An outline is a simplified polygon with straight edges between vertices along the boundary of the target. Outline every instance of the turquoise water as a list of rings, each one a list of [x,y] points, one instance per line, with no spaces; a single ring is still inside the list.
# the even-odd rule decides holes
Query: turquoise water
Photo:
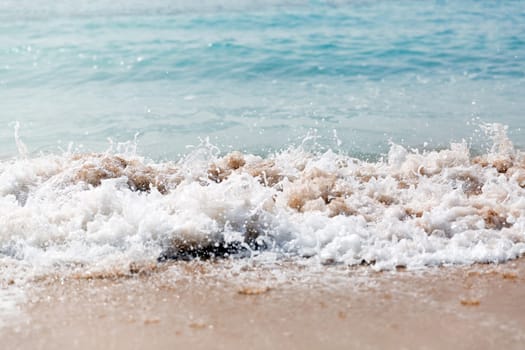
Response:
[[[243,2],[109,1],[0,1],[0,246],[1,286],[48,274],[121,270],[130,272],[130,264],[197,257],[238,255],[273,262],[285,257],[318,264],[373,265],[375,269],[416,268],[440,265],[504,262],[525,255],[525,98],[525,3],[516,1],[399,2],[383,1],[269,1]]]
[[[209,1],[195,3],[162,1],[4,1],[0,2],[0,157],[17,155],[13,134],[14,121],[20,121],[20,134],[31,154],[59,153],[70,145],[78,151],[104,151],[113,142],[130,141],[137,135],[139,154],[158,160],[175,159],[206,137],[224,153],[233,149],[259,154],[300,144],[308,136],[322,146],[362,156],[386,153],[390,140],[409,147],[447,147],[450,142],[464,139],[476,145],[476,120],[508,124],[510,137],[518,147],[523,146],[525,95],[525,4],[519,1],[401,2],[379,1],[258,1],[253,3]]]

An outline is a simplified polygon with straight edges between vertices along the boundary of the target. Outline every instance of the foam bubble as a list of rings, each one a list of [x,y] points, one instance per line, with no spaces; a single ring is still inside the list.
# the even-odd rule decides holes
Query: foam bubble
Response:
[[[312,153],[299,148],[293,148],[265,157],[235,152],[222,157],[212,145],[204,144],[177,162],[154,163],[131,153],[78,154],[48,155],[31,158],[24,157],[0,162],[0,261],[8,267],[2,281],[60,271],[97,271],[119,267],[125,269],[135,262],[155,262],[160,258],[184,258],[239,254],[246,256],[268,251],[281,256],[317,259],[321,263],[369,264],[378,269],[391,269],[401,265],[410,268],[448,264],[468,264],[478,262],[503,262],[525,253],[525,156],[506,139],[504,126],[486,126],[495,146],[485,155],[472,157],[466,143],[452,144],[448,149],[419,152],[393,144],[385,160],[368,162],[333,152]]]

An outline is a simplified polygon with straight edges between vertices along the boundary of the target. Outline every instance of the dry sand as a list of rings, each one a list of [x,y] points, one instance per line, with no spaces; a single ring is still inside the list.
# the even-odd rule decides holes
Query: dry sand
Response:
[[[469,267],[445,267],[416,272],[376,272],[366,267],[351,268],[338,266],[301,267],[293,263],[263,267],[249,262],[190,262],[170,263],[154,269],[149,266],[133,267],[132,273],[119,271],[107,274],[79,275],[62,278],[51,276],[32,283],[26,290],[26,301],[20,305],[19,316],[0,329],[1,349],[167,349],[183,348],[198,349],[242,348],[249,349],[525,349],[525,258],[501,265],[477,265]]]

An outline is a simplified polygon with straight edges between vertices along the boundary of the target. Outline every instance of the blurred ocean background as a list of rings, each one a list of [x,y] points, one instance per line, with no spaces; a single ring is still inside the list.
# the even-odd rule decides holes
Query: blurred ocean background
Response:
[[[307,142],[360,157],[374,157],[388,151],[390,140],[408,147],[431,148],[447,147],[451,141],[468,140],[476,149],[477,120],[508,124],[510,137],[520,149],[524,145],[525,109],[525,3],[521,1],[222,1],[136,1],[66,1],[0,0],[0,158],[17,155],[13,134],[15,122],[20,121],[20,135],[32,155],[61,152],[69,146],[80,152],[105,151],[112,142],[130,141],[138,134],[138,153],[156,160],[173,160],[206,137],[224,152],[234,149],[257,154],[263,154]]]

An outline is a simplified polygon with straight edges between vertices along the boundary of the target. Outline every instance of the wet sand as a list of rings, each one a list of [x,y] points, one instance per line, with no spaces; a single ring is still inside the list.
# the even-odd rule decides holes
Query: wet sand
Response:
[[[300,267],[296,264],[261,266],[248,262],[184,262],[153,266],[134,267],[130,270],[98,274],[81,274],[64,278],[49,276],[26,287],[26,301],[20,305],[19,317],[0,329],[1,349],[155,349],[187,348],[196,349],[246,348],[254,349],[523,349],[525,335],[525,257],[502,265],[478,265],[467,267],[444,267],[416,271],[376,272],[367,267],[350,268],[341,266]]]

